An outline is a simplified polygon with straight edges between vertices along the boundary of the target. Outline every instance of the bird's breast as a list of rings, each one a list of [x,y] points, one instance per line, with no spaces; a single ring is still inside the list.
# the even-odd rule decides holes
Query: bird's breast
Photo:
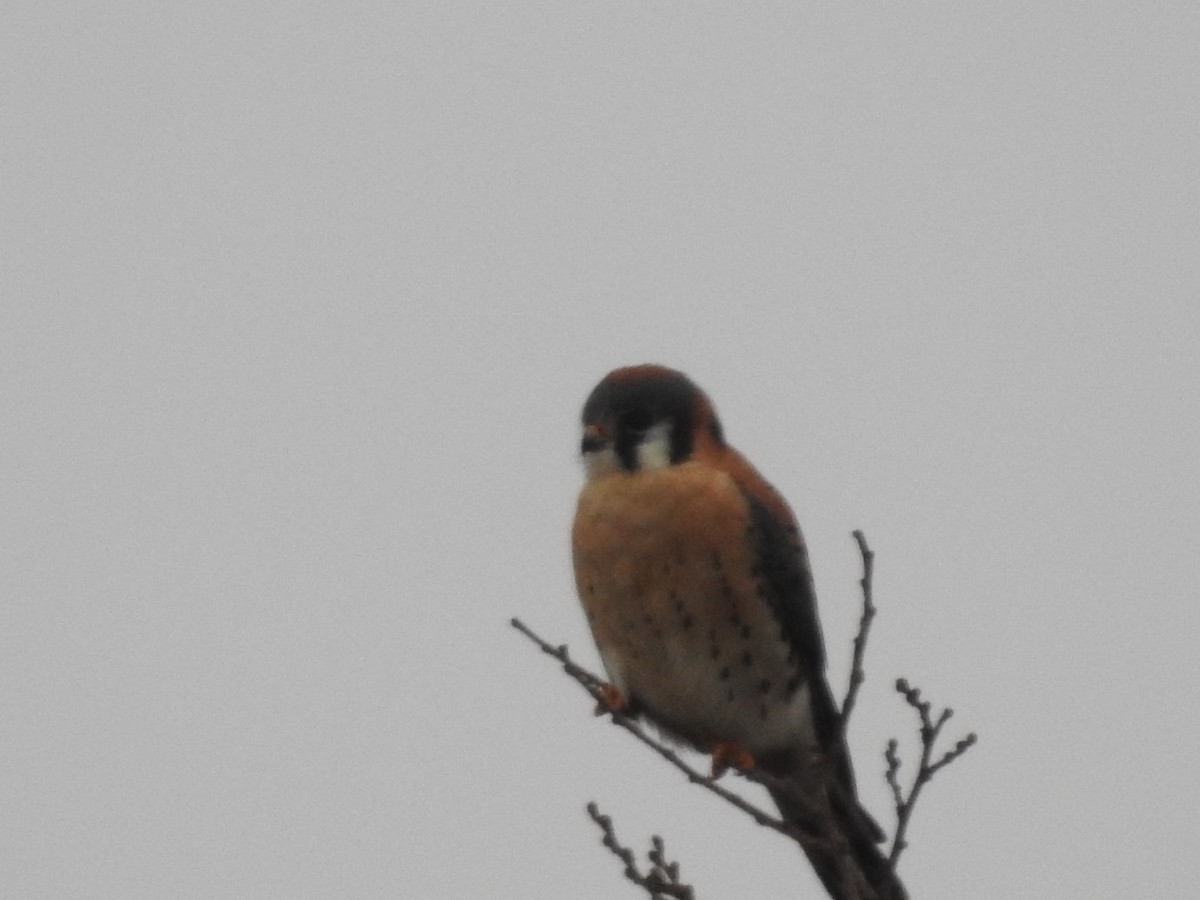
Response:
[[[659,470],[633,473],[620,472],[590,481],[580,495],[573,531],[573,555],[578,590],[605,667],[614,684],[663,728],[703,748],[715,741],[736,741],[754,754],[813,741],[808,689],[801,679],[801,667],[769,603],[746,500],[732,479],[719,470],[691,462]]]

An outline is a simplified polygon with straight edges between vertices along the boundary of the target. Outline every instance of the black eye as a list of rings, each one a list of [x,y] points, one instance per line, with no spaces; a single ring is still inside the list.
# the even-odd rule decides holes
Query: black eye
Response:
[[[632,432],[645,432],[652,426],[654,419],[649,409],[642,407],[637,407],[623,413],[620,417],[621,429]]]

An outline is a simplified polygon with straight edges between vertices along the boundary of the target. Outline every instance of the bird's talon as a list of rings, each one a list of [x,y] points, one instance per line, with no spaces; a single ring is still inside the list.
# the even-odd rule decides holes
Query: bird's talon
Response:
[[[594,714],[598,716],[610,713],[619,713],[627,711],[629,707],[628,699],[624,695],[616,686],[610,683],[604,683],[599,688],[600,697],[595,709]]]
[[[740,771],[749,771],[755,768],[756,762],[752,754],[743,747],[733,742],[720,741],[713,744],[711,748],[711,764],[710,779],[715,780],[731,767]]]

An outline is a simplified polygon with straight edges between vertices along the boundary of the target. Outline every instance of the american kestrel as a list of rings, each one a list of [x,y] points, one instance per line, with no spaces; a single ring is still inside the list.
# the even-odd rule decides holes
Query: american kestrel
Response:
[[[578,591],[610,682],[605,697],[610,706],[646,716],[667,734],[713,756],[715,770],[728,763],[774,775],[771,793],[785,821],[818,839],[804,847],[826,890],[835,898],[863,897],[863,881],[880,900],[904,900],[906,894],[877,845],[883,834],[858,801],[850,757],[841,732],[839,712],[826,679],[824,647],[807,552],[792,511],[784,499],[741,454],[726,443],[720,422],[708,397],[681,372],[655,365],[640,365],[611,371],[594,389],[583,407],[581,456],[586,472],[572,531],[574,569]]]

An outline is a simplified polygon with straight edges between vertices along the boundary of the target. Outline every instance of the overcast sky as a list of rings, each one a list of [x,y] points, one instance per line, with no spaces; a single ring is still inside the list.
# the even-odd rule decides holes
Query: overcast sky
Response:
[[[636,898],[582,810],[594,798],[638,850],[658,831],[702,898],[821,896],[801,853],[695,789],[591,711],[589,699],[506,624],[513,615],[597,666],[569,572],[568,529],[579,484],[577,411],[594,383],[614,366],[651,361],[682,368],[712,395],[730,437],[791,500],[809,540],[834,681],[841,691],[858,613],[856,527],[877,550],[877,618],[851,739],[865,802],[891,825],[881,752],[892,734],[913,759],[914,721],[889,686],[901,674],[956,711],[949,737],[977,730],[981,743],[931,784],[917,811],[901,868],[913,898],[1194,897],[1200,790],[1200,560],[1200,13],[1194,4],[932,3],[402,3],[6,3],[0,19],[0,897],[13,898]]]

